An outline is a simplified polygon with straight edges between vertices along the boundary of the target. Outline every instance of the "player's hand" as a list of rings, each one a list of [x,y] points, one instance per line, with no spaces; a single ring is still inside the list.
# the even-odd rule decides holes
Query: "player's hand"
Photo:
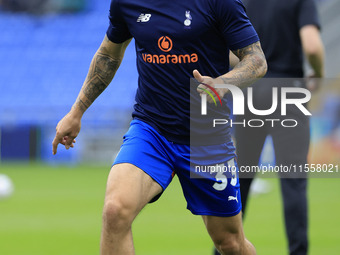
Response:
[[[197,88],[198,93],[203,94],[208,94],[212,95],[207,97],[207,101],[210,103],[214,103],[214,99],[219,102],[219,99],[224,97],[224,95],[229,91],[225,88],[215,88],[215,84],[218,84],[217,80],[212,78],[213,77],[206,76],[202,76],[197,69],[192,72],[194,77],[200,84]]]
[[[52,143],[53,147],[52,151],[54,156],[57,152],[58,143],[64,145],[66,149],[73,148],[76,141],[75,139],[80,131],[81,127],[81,119],[70,112],[58,123],[58,124],[56,128],[56,134],[54,139]]]
[[[322,82],[320,77],[318,77],[313,73],[315,72],[311,72],[311,73],[307,75],[306,80],[306,86],[308,90],[312,92],[316,92],[320,87]]]

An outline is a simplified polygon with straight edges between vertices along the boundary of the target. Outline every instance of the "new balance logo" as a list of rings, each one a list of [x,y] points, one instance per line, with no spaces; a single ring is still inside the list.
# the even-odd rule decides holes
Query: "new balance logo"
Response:
[[[230,201],[235,200],[238,204],[238,201],[237,196],[238,192],[237,190],[235,198],[234,196],[230,196],[228,197],[228,201]]]
[[[137,22],[148,22],[150,20],[151,16],[151,14],[142,14],[144,13],[140,14],[140,15],[137,20]]]

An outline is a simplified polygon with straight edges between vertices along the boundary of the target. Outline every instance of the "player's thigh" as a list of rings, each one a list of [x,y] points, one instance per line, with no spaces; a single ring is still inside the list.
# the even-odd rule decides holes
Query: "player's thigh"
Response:
[[[241,212],[236,215],[228,217],[221,217],[205,215],[202,216],[204,222],[208,232],[212,239],[215,243],[230,242],[240,243],[244,241],[244,235],[242,223],[242,214]]]
[[[131,164],[127,163],[121,163],[113,166],[111,170],[108,178],[105,198],[105,202],[104,211],[106,207],[118,207],[119,210],[123,210],[130,215],[129,216],[134,218],[142,208],[156,196],[162,192],[162,187],[147,174],[143,171],[137,167]]]

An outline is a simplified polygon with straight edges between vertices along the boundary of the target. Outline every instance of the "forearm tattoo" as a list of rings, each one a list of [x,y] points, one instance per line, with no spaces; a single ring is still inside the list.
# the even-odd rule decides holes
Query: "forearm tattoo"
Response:
[[[265,58],[259,42],[257,42],[250,45],[240,49],[233,51],[233,53],[241,60],[234,68],[231,72],[232,77],[228,78],[222,78],[224,83],[231,84],[242,87],[247,86],[252,83],[257,79],[263,77],[266,72],[267,67]]]
[[[112,80],[121,62],[121,59],[115,59],[110,56],[100,52],[100,49],[95,55],[91,63],[87,77],[81,90],[81,94],[85,95],[85,97],[78,96],[75,105],[77,105],[82,112],[85,112],[86,110],[94,101],[106,88]]]

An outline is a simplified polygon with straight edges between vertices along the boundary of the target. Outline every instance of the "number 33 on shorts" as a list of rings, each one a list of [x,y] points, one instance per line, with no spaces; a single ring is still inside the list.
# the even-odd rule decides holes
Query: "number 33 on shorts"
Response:
[[[230,179],[230,185],[235,186],[237,183],[237,167],[235,164],[235,159],[233,158],[227,162],[227,166],[223,163],[217,165],[216,168],[216,176],[215,174],[216,181],[213,186],[213,188],[219,191],[225,190],[228,184],[228,177],[232,177]]]

